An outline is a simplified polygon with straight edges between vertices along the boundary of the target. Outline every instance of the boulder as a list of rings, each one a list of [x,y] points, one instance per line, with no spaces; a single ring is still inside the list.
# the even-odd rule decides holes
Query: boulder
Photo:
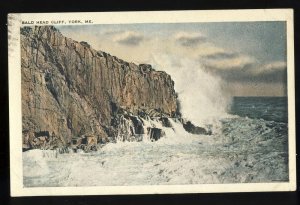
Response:
[[[160,139],[161,137],[165,136],[165,134],[163,130],[159,128],[148,128],[148,131],[150,138],[151,141],[156,141]]]
[[[207,135],[212,133],[209,132],[204,128],[196,126],[189,121],[185,122],[187,123],[183,123],[183,126],[186,131],[193,134],[202,134]]]

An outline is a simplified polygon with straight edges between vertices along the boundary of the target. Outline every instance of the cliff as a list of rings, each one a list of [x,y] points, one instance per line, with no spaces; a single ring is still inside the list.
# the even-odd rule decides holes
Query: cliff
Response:
[[[176,117],[180,115],[177,104],[177,96],[174,89],[174,83],[167,73],[160,71],[156,71],[148,64],[138,65],[124,61],[103,51],[96,51],[87,42],[78,42],[64,36],[54,27],[50,26],[22,27],[21,32],[21,70],[23,134],[30,130],[36,132],[46,131],[58,135],[66,145],[73,138],[92,132],[100,142],[105,142],[117,137],[116,127],[120,126],[122,115],[127,119],[134,116],[163,117]]]

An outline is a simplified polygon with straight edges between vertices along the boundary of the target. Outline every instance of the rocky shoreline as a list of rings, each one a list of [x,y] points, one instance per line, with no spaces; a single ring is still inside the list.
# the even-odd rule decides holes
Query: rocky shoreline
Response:
[[[172,127],[168,119],[172,118],[181,123],[186,131],[193,134],[211,134],[211,132],[188,121],[181,119],[180,107],[174,87],[174,82],[168,74],[162,71],[155,71],[150,64],[142,64],[138,65],[124,61],[103,51],[96,51],[86,42],[78,42],[64,36],[54,26],[21,27],[21,40],[22,104],[23,140],[23,151],[31,149],[60,149],[62,153],[70,149],[82,149],[87,152],[95,150],[108,142],[127,141],[137,141],[148,140],[155,141],[166,135],[161,127]]]

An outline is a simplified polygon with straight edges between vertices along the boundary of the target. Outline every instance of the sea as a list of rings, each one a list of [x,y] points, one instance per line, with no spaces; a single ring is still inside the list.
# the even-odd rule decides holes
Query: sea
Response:
[[[287,97],[233,97],[228,112],[224,115],[217,116],[205,126],[212,131],[212,135],[195,135],[186,132],[178,121],[170,118],[172,128],[161,127],[158,121],[147,119],[143,119],[149,123],[165,130],[166,136],[154,142],[147,140],[140,142],[126,142],[108,143],[96,152],[86,153],[71,153],[59,154],[51,150],[31,150],[23,153],[23,181],[25,187],[39,187],[98,186],[152,185],[210,184],[287,182],[289,178],[288,161],[288,124]]]
[[[288,122],[287,97],[234,97],[233,99],[231,108],[229,112],[230,114],[237,115],[241,117],[247,117],[255,119],[263,119],[267,121],[271,121],[287,123]]]

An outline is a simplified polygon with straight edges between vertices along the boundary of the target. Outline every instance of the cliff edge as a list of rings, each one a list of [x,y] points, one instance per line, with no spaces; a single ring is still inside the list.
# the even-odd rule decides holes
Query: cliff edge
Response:
[[[129,112],[135,115],[143,113],[151,117],[157,116],[174,117],[179,114],[177,106],[177,96],[174,89],[174,83],[167,73],[160,71],[156,71],[148,64],[138,65],[124,61],[103,51],[96,51],[87,42],[78,42],[64,36],[53,26],[37,26],[35,27],[22,27],[21,32],[21,42],[22,102],[23,130],[48,131],[61,135],[65,142],[69,142],[72,137],[81,135],[90,132],[105,140],[112,134],[114,117],[120,110]]]
[[[190,122],[185,122],[181,117],[178,100],[174,88],[174,82],[166,72],[156,71],[148,64],[136,64],[127,62],[102,51],[96,51],[86,42],[78,42],[64,36],[54,26],[21,27],[21,70],[23,145],[23,149],[40,148],[47,148],[51,149],[57,147],[70,146],[75,144],[79,146],[83,139],[87,145],[91,143],[95,145],[112,141],[140,141],[147,137],[153,140],[157,140],[165,134],[162,127],[172,127],[169,118],[173,118],[182,124],[184,129],[193,134],[208,134],[205,129],[195,126]]]

